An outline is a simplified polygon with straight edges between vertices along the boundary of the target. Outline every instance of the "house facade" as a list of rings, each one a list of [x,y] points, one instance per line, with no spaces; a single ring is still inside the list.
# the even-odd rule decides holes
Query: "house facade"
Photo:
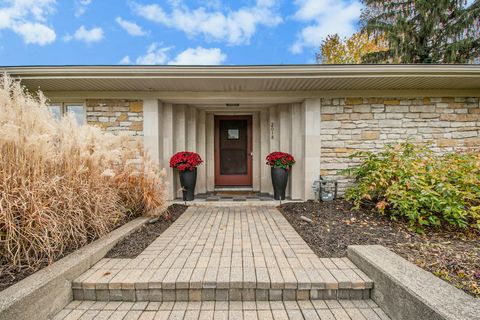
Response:
[[[386,144],[410,139],[420,142],[431,141],[437,151],[480,148],[480,65],[307,65],[302,66],[229,66],[209,67],[129,66],[27,67],[6,67],[1,70],[19,78],[30,91],[41,89],[51,101],[52,112],[58,116],[66,112],[74,112],[78,122],[94,124],[111,133],[123,132],[142,141],[152,158],[167,169],[167,178],[171,199],[178,197],[180,187],[177,173],[168,168],[169,159],[176,152],[185,150],[198,152],[205,162],[198,168],[197,193],[204,193],[227,188],[273,193],[269,169],[265,164],[265,156],[272,151],[290,152],[297,161],[292,170],[287,188],[287,198],[304,200],[313,199],[312,182],[321,177],[338,180],[340,194],[344,191],[349,181],[337,173],[354,163],[349,157],[353,152],[363,150],[378,151]]]

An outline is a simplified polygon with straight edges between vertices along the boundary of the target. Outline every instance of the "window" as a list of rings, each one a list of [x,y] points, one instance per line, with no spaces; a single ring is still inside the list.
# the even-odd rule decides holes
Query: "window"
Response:
[[[72,113],[76,121],[80,126],[86,123],[86,110],[83,103],[75,103],[53,103],[49,105],[50,110],[54,118],[58,120],[64,115],[68,113]]]

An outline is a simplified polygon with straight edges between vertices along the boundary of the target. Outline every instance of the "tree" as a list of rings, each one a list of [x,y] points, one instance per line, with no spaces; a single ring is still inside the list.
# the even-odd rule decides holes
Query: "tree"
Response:
[[[393,0],[389,1],[377,0],[363,0],[365,6],[361,18],[362,30],[371,35],[383,35],[391,48],[387,51],[367,53],[363,58],[363,62],[372,63],[383,63],[387,62],[402,63],[471,63],[480,56],[480,0],[475,0],[469,6],[465,0]]]
[[[389,49],[388,45],[383,36],[375,36],[377,37],[370,36],[366,33],[357,32],[349,38],[341,39],[338,34],[330,35],[323,41],[320,49],[320,53],[317,53],[317,62],[327,64],[357,64],[362,62],[362,57],[369,53],[376,52],[381,52]]]

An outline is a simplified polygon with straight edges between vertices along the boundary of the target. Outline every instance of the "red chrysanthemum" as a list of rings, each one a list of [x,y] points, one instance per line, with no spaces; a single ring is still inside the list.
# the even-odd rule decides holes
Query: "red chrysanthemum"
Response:
[[[287,153],[281,152],[271,152],[266,158],[266,164],[272,167],[279,168],[283,168],[287,170],[288,170],[292,167],[295,162],[294,157],[291,155]]]
[[[170,160],[170,167],[175,168],[179,171],[192,171],[199,165],[204,161],[201,158],[198,153],[186,151],[181,151],[172,156]]]

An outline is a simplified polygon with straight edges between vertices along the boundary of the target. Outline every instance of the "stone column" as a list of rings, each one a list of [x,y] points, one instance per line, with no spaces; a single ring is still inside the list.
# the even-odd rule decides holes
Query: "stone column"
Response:
[[[253,152],[252,165],[253,165],[252,172],[253,181],[252,182],[252,186],[254,191],[260,191],[260,179],[261,181],[260,167],[263,161],[260,150],[260,116],[256,111],[252,116],[252,136],[253,134],[252,140],[253,144],[252,148]]]
[[[260,172],[261,177],[260,186],[260,191],[263,193],[272,193],[272,188],[270,176],[270,169],[265,163],[265,158],[270,151],[270,125],[269,120],[270,120],[268,108],[263,108],[260,113],[260,141],[261,139],[260,148],[260,155],[262,162],[261,161]]]
[[[278,151],[289,153],[291,153],[290,145],[291,139],[291,124],[290,105],[284,104],[278,106],[278,124],[279,130],[278,131],[279,139],[279,144],[280,146]],[[292,176],[290,173],[289,178],[289,182],[287,183],[286,196],[289,197],[291,196],[291,180]]]
[[[186,138],[187,134],[186,129],[186,107],[188,106],[182,105],[173,105],[174,113],[174,118],[173,120],[175,124],[175,128],[174,133],[175,131],[174,142],[174,152],[186,151]],[[178,171],[174,171],[174,179],[175,191],[176,197],[181,197],[182,195],[181,187],[179,177]]]
[[[290,147],[291,139],[290,134],[291,136],[291,122],[290,105],[283,104],[278,106],[279,114],[278,118],[279,123],[278,128],[279,126],[279,144],[280,146],[279,151],[290,153],[291,152]]]
[[[161,116],[160,115],[161,108],[161,104],[158,99],[147,99],[143,101],[144,125],[144,135],[143,139],[144,143],[144,148],[151,158],[154,161],[158,164],[162,164],[161,154],[162,148],[160,140],[161,135],[160,130]]]
[[[196,108],[190,105],[188,105],[185,110],[186,126],[185,125],[186,135],[186,150],[189,151],[197,152],[197,142],[196,144],[197,136],[196,126],[197,124],[197,112]]]
[[[162,121],[162,126],[161,130],[163,138],[161,142],[163,145],[163,151],[162,164],[166,169],[167,175],[164,180],[168,183],[168,196],[169,200],[174,199],[176,194],[176,187],[174,177],[174,172],[172,168],[169,168],[169,162],[171,157],[174,153],[174,131],[175,127],[174,125],[173,108],[172,104],[167,103],[163,104]]]
[[[197,116],[196,135],[197,135],[196,142],[197,140],[197,145],[196,149],[200,156],[205,162],[198,167],[198,171],[197,188],[196,186],[197,193],[206,193],[207,176],[206,174],[207,170],[206,157],[207,157],[206,152],[206,114],[204,110],[200,110],[196,112]]]
[[[279,151],[280,146],[279,133],[278,112],[278,106],[273,106],[269,108],[269,128],[270,152],[277,151]]]
[[[207,191],[214,191],[215,184],[214,175],[215,177],[214,158],[214,116],[211,112],[206,115],[206,162],[205,162],[207,174]]]
[[[186,105],[174,105],[174,110],[175,132],[175,143],[174,148],[175,152],[184,151],[186,150],[186,135],[187,137],[186,130]]]
[[[312,189],[312,182],[319,177],[320,171],[321,138],[320,132],[321,110],[320,112],[321,102],[320,98],[315,98],[313,99],[306,99],[302,106],[303,111],[304,145],[303,153],[304,155],[304,199],[306,200],[315,198]]]
[[[304,163],[303,146],[303,139],[302,128],[303,130],[302,121],[302,108],[301,104],[296,103],[291,105],[291,144],[291,154],[295,157],[296,162],[292,169],[291,174],[291,199],[304,199],[304,180],[305,180],[303,167]]]

